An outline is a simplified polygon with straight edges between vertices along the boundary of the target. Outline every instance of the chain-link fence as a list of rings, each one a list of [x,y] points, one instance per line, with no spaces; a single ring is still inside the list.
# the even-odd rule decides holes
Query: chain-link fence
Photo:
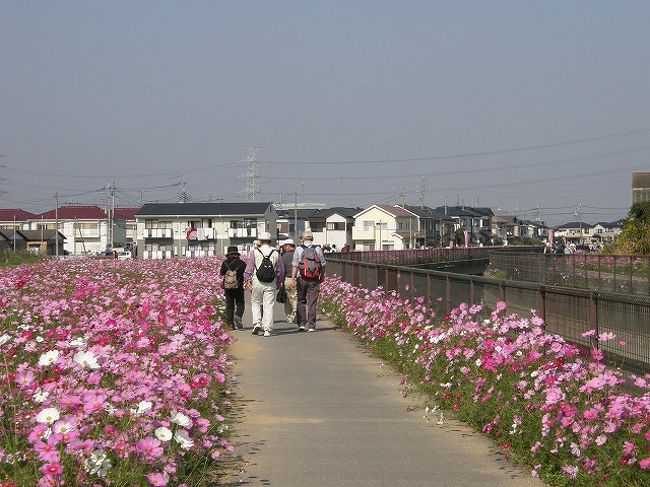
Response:
[[[585,254],[561,255],[551,255],[527,253],[492,251],[490,255],[490,271],[501,277],[521,281],[533,282],[557,286],[599,290],[615,293],[625,293],[641,295],[650,295],[650,257]]]

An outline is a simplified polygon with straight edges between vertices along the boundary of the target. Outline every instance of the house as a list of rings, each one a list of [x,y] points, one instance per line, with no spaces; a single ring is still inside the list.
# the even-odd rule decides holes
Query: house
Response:
[[[14,230],[14,229],[31,229],[31,221],[37,217],[35,214],[21,209],[15,209],[11,208],[9,209],[0,209],[0,229]]]
[[[308,226],[308,220],[313,214],[319,211],[319,209],[311,208],[286,208],[284,209],[277,210],[277,224],[278,238],[282,240],[289,238],[292,238],[297,241],[301,234]],[[297,233],[295,229],[297,223]]]
[[[167,203],[145,204],[136,215],[137,231],[137,254],[146,259],[160,259],[178,256],[195,257],[225,254],[227,246],[236,246],[242,251],[249,251],[261,231],[269,231],[274,239],[278,237],[277,224],[277,213],[272,203]]]
[[[9,231],[0,229],[0,251],[14,250],[13,249],[13,241],[14,240],[9,237]]]
[[[53,209],[36,216],[31,229],[38,230],[42,229],[51,230],[58,229],[65,237],[65,250],[74,255],[90,255],[104,252],[108,248],[115,246],[126,246],[126,228],[125,221],[114,218],[111,226],[107,213],[97,206],[72,205],[59,207],[57,211]]]
[[[591,242],[593,233],[593,225],[583,222],[572,221],[556,226],[554,234],[556,240],[563,238],[567,244],[572,243],[579,245],[587,245]]]
[[[495,215],[491,220],[491,234],[493,239],[491,243],[495,243],[493,238],[499,239],[504,243],[506,243],[511,239],[520,236],[520,226],[516,216]]]
[[[399,206],[381,205],[373,205],[354,215],[354,225],[352,231],[352,239],[355,250],[400,250],[414,247],[416,235],[418,228],[418,218],[416,214]]]
[[[114,216],[117,226],[124,225],[125,235],[125,246],[127,249],[131,249],[135,248],[137,240],[136,225],[136,216],[140,209],[139,207],[120,207],[115,209],[115,216]]]
[[[461,229],[468,232],[470,243],[481,243],[485,244],[490,243],[492,232],[492,219],[495,215],[491,209],[486,207],[472,207],[471,206],[443,206],[435,208],[436,212],[453,218],[455,222],[455,230]]]
[[[430,247],[449,246],[454,239],[454,222],[453,218],[438,212],[427,206],[411,206],[407,205],[403,207],[418,216],[418,229],[415,236],[415,247]]]
[[[312,231],[314,238],[314,243],[323,246],[334,246],[339,250],[346,244],[350,245],[352,242],[352,231],[354,224],[354,216],[363,209],[357,208],[336,207],[316,211],[307,219],[307,227]]]
[[[592,240],[597,240],[604,244],[611,244],[617,240],[622,231],[623,225],[621,221],[615,222],[597,222],[592,229]]]
[[[519,220],[519,234],[521,238],[528,238],[532,239],[543,240],[547,239],[547,235],[548,229],[544,222],[539,221],[523,220]]]
[[[64,255],[64,245],[66,238],[62,232],[51,229],[42,228],[38,230],[17,230],[9,236],[13,240],[15,233],[17,242],[24,241],[25,249],[36,254],[47,255]],[[57,242],[58,244],[58,253],[57,250]]]
[[[21,251],[26,250],[26,237],[22,234],[23,230],[15,230],[2,229],[0,232],[6,239],[8,246],[4,250],[12,250]]]

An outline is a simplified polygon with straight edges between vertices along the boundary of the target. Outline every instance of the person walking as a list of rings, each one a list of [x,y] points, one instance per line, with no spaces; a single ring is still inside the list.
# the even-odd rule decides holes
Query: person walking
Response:
[[[257,335],[263,330],[265,338],[270,336],[273,330],[273,309],[275,301],[276,290],[284,286],[284,269],[282,260],[277,250],[271,247],[271,235],[267,232],[261,232],[258,237],[260,247],[251,250],[247,263],[244,276],[248,287],[252,293],[251,299],[253,322],[253,334]]]
[[[293,239],[288,239],[283,242],[282,251],[283,249],[282,258],[285,273],[284,280],[284,286],[287,294],[287,298],[284,304],[284,308],[287,323],[296,323],[297,293],[297,287],[295,281],[292,280],[292,266],[293,258],[296,247],[295,243]]]
[[[297,312],[297,319],[300,331],[305,331],[306,327],[310,333],[315,331],[316,323],[316,313],[319,290],[320,283],[324,280],[326,263],[323,252],[319,246],[313,244],[313,235],[311,231],[307,230],[302,233],[303,244],[297,247],[294,253],[292,264],[292,281],[297,282],[298,297]]]
[[[222,287],[223,287],[226,301],[226,322],[231,330],[243,328],[242,318],[245,308],[244,285],[244,275],[246,263],[240,259],[240,254],[237,246],[229,246],[227,249],[226,259],[222,263],[219,275],[224,276]]]

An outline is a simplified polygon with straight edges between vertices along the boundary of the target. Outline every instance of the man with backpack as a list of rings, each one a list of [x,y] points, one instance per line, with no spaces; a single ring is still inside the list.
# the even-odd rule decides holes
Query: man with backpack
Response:
[[[243,328],[242,319],[245,307],[244,286],[244,273],[246,266],[245,262],[240,259],[240,255],[237,246],[229,246],[227,250],[226,259],[222,263],[219,275],[224,276],[222,286],[224,290],[226,305],[226,321],[231,330]]]
[[[297,319],[300,331],[305,331],[314,332],[316,325],[317,302],[318,300],[320,283],[324,280],[326,263],[322,249],[318,246],[313,244],[313,235],[311,231],[307,230],[302,233],[303,244],[297,247],[294,253],[292,264],[292,281],[297,283],[298,294]]]
[[[257,335],[263,330],[265,338],[270,336],[273,329],[273,310],[276,294],[276,290],[284,286],[284,269],[282,261],[277,250],[271,247],[271,235],[267,232],[261,232],[258,237],[261,246],[252,249],[248,257],[245,273],[245,278],[249,288],[252,292],[251,300],[253,321],[253,334]]]

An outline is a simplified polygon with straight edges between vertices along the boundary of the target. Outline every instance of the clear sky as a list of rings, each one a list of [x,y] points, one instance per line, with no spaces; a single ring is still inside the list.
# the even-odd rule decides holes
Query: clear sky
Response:
[[[644,1],[313,1],[0,1],[0,143],[2,187],[0,206],[42,211],[52,208],[56,190],[67,200],[97,204],[105,198],[100,189],[115,180],[119,205],[134,206],[139,201],[170,201],[177,199],[183,177],[193,201],[221,198],[225,201],[245,200],[244,146],[258,146],[260,200],[293,200],[293,192],[304,188],[305,200],[360,207],[375,202],[400,202],[403,190],[407,204],[419,201],[420,176],[427,176],[426,204],[435,206],[462,201],[533,219],[538,205],[542,217],[553,224],[575,219],[575,207],[582,202],[583,221],[610,220],[624,215],[631,202],[631,171],[650,169],[650,2]]]

